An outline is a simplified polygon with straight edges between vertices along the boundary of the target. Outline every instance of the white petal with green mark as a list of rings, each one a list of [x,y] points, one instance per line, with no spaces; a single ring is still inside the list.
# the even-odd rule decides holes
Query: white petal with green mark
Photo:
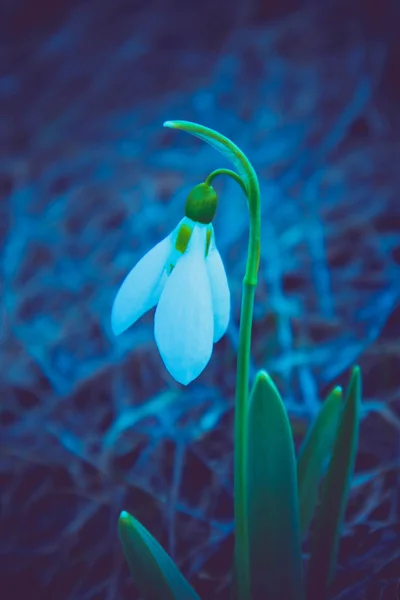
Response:
[[[172,376],[179,382],[186,385],[196,378],[203,370],[209,361],[212,353],[213,345],[213,314],[210,285],[205,259],[206,233],[206,226],[196,224],[194,228],[188,247],[184,255],[180,258],[166,283],[156,310],[155,319],[155,339],[162,358],[166,367]]]
[[[215,243],[214,231],[212,229],[212,234],[208,254],[206,260],[207,271],[209,277],[212,300],[214,324],[214,331],[213,342],[219,341],[226,331],[229,323],[230,313],[230,293],[225,269],[220,255]]]

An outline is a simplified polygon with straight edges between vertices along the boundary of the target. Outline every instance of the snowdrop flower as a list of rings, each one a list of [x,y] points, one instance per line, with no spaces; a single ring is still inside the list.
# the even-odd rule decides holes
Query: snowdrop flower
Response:
[[[119,335],[134,323],[146,312],[156,306],[154,329],[156,343],[166,368],[177,381],[185,385],[191,382],[203,371],[210,359],[214,345],[226,332],[230,314],[230,295],[225,270],[215,243],[214,231],[211,222],[217,206],[217,196],[212,186],[203,183],[195,187],[190,193],[186,203],[185,216],[171,233],[154,247],[140,260],[123,281],[113,304],[111,320],[114,334]]]

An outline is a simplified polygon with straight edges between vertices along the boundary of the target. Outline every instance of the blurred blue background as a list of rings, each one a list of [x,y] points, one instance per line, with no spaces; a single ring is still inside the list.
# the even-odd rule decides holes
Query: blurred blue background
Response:
[[[248,222],[244,197],[232,181],[217,179],[220,203],[215,223],[217,242],[227,269],[233,304],[231,324],[203,375],[186,389],[174,382],[165,370],[154,344],[152,313],[116,340],[110,330],[110,307],[122,279],[139,258],[174,227],[182,215],[187,193],[213,170],[229,164],[211,148],[185,134],[161,128],[165,119],[188,119],[219,130],[246,151],[259,176],[262,194],[263,230],[260,277],[255,310],[252,372],[263,366],[273,375],[284,397],[298,442],[331,385],[347,383],[350,366],[358,362],[364,373],[363,421],[354,487],[347,516],[334,595],[335,599],[393,600],[400,571],[399,466],[400,406],[400,1],[233,0],[229,2],[164,0],[57,0],[2,0],[0,32],[1,470],[1,587],[5,600],[108,600],[137,598],[117,537],[117,516],[123,508],[136,515],[168,550],[204,599],[228,598],[232,540],[232,422],[240,295],[247,244]]]

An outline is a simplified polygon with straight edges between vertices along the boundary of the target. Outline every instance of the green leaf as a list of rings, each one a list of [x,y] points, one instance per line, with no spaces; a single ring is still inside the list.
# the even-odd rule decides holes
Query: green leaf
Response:
[[[250,556],[250,572],[253,598],[264,598],[274,600],[299,600],[303,597],[302,590],[302,566],[295,453],[290,424],[282,399],[272,380],[266,372],[261,371],[257,375],[250,399],[249,429],[248,478],[248,521]]]
[[[200,600],[198,596],[181,573],[173,561],[153,537],[135,518],[123,510],[119,519],[119,534],[127,561],[134,581],[141,595],[147,600]]]
[[[347,391],[345,404],[341,418],[327,474],[323,486],[321,503],[317,510],[315,528],[311,541],[311,551],[307,581],[307,600],[326,600],[331,582],[335,571],[340,535],[349,492],[351,477],[353,473],[358,440],[361,390],[361,377],[359,368],[355,367],[352,373],[350,383]]]
[[[297,469],[298,475],[298,485],[301,533],[304,535],[310,525],[318,498],[319,484],[325,468],[327,459],[334,443],[337,432],[341,411],[342,401],[342,391],[341,387],[336,387],[328,396],[321,408],[314,423],[310,428],[304,440],[299,453]]]

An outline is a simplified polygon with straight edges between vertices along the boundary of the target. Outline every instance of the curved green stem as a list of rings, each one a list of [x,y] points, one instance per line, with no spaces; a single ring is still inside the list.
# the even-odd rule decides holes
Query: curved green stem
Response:
[[[235,548],[235,599],[240,600],[250,600],[251,596],[248,529],[247,494],[248,428],[249,408],[248,404],[249,392],[249,371],[254,298],[257,282],[260,254],[260,233],[261,227],[260,194],[258,179],[253,167],[243,152],[230,140],[214,130],[186,121],[168,121],[163,125],[171,128],[183,130],[207,142],[230,159],[238,170],[239,175],[227,169],[221,169],[213,172],[206,180],[209,184],[218,174],[225,174],[235,179],[246,193],[250,216],[248,254],[243,284],[237,364],[234,444],[234,476]]]
[[[246,185],[241,177],[235,172],[229,169],[217,169],[210,174],[207,178],[205,182],[206,185],[212,185],[212,181],[218,176],[222,175],[226,175],[230,177],[236,181],[240,186],[247,197],[247,190]]]
[[[258,182],[256,176],[247,192],[250,212],[250,224],[248,254],[245,274],[242,286],[242,296],[237,364],[235,417],[234,446],[235,498],[235,522],[237,543],[235,549],[236,572],[245,578],[244,586],[238,585],[238,600],[247,600],[251,598],[251,591],[249,561],[247,500],[248,424],[249,408],[248,404],[249,392],[249,375],[254,298],[257,282],[260,253],[260,196]],[[241,566],[243,562],[243,570]]]
[[[251,598],[251,588],[249,563],[248,527],[247,504],[247,473],[249,394],[249,370],[251,351],[251,340],[254,298],[258,272],[260,251],[260,196],[258,182],[256,176],[249,182],[247,187],[242,178],[236,173],[228,169],[218,169],[208,176],[205,183],[210,185],[215,177],[219,175],[228,175],[238,183],[247,196],[250,212],[250,228],[248,256],[243,284],[237,365],[235,428],[234,442],[235,460],[234,470],[235,476],[235,527],[236,545],[235,549],[236,581],[238,587],[237,600],[247,600]]]

